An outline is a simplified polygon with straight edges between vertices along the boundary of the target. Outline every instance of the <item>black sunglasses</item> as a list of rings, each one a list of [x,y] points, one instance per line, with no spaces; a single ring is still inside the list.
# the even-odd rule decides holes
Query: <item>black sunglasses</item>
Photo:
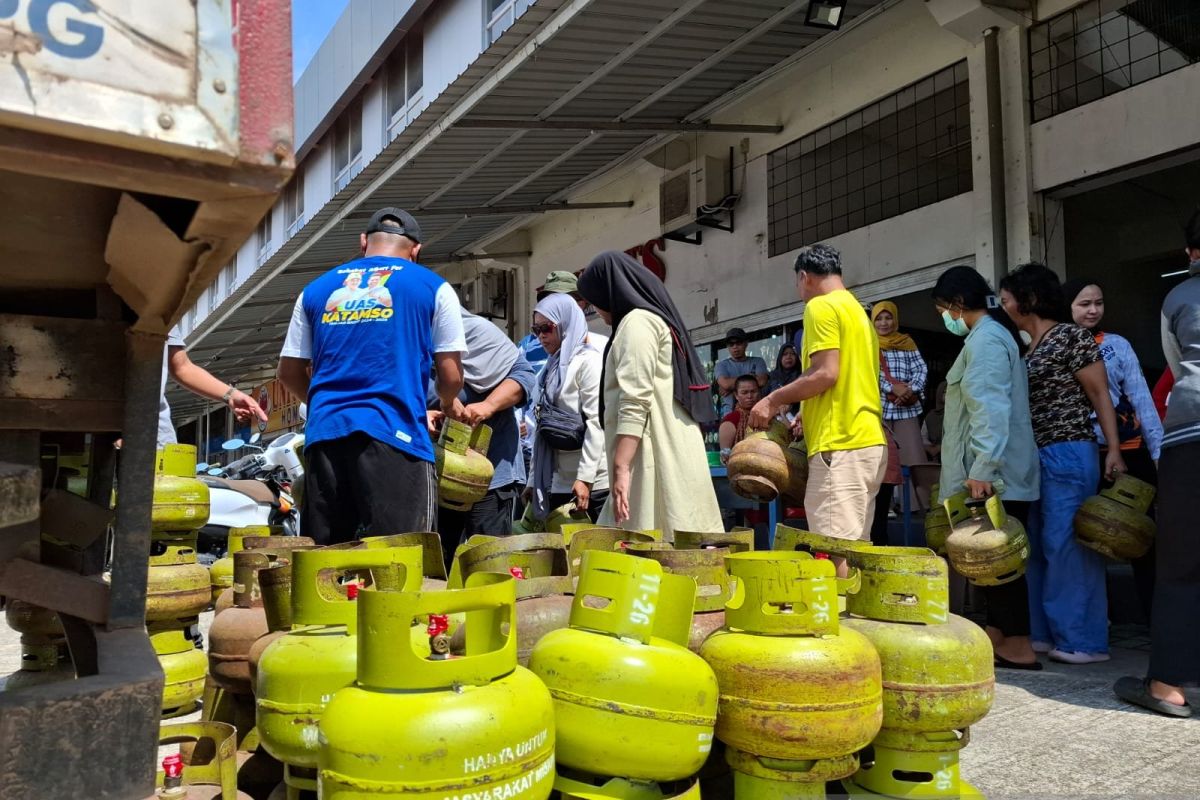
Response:
[[[538,336],[551,332],[556,326],[552,323],[544,323],[546,324],[539,325],[535,324],[531,326],[530,330],[533,335]]]

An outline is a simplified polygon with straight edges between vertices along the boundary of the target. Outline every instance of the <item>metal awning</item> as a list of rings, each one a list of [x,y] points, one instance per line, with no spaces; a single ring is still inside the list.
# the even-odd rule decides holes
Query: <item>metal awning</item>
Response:
[[[550,213],[578,185],[655,141],[679,132],[734,129],[710,124],[707,116],[720,102],[741,93],[830,34],[804,23],[809,0],[538,0],[340,192],[316,213],[188,337],[190,357],[222,378],[245,386],[272,373],[296,296],[317,274],[358,255],[358,236],[370,214],[379,206],[400,206],[416,214],[426,235],[421,260],[436,269],[479,241],[534,213]],[[177,422],[201,413],[205,402],[174,386],[169,395]],[[848,0],[843,26],[886,0]],[[746,120],[762,130],[777,130],[778,119]]]

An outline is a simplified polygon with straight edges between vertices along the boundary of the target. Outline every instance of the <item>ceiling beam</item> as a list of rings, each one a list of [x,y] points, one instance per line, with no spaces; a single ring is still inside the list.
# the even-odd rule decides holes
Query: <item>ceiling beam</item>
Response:
[[[632,208],[635,202],[631,201],[595,202],[566,202],[512,205],[494,205],[447,207],[424,209],[422,213],[426,214],[475,216],[512,216],[560,211]],[[362,211],[345,217],[349,220],[366,219],[371,216]]]
[[[553,130],[624,133],[729,133],[752,134],[779,134],[784,126],[703,122],[662,122],[620,121],[596,119],[574,120],[542,120],[527,118],[504,118],[478,117],[460,120],[453,125],[459,128],[507,130]]]
[[[466,261],[491,260],[508,260],[516,258],[527,258],[532,256],[532,251],[516,251],[512,252],[451,254],[421,259],[422,265],[454,263]]]
[[[413,211],[423,210],[451,190],[472,177],[482,169],[504,154],[512,146],[525,136],[528,131],[518,130],[497,145],[487,154],[477,159],[468,167],[457,173],[454,178],[442,184],[438,189],[421,200]]]

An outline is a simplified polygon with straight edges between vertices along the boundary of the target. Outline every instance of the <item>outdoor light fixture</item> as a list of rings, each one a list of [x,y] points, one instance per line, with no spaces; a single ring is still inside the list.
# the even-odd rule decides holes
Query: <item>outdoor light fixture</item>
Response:
[[[806,25],[833,30],[840,28],[847,0],[811,0],[808,9],[806,20]]]

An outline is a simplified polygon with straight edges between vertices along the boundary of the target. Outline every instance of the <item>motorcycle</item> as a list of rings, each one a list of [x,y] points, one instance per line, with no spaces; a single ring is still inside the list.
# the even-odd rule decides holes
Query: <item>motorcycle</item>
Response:
[[[248,442],[241,439],[232,439],[222,444],[222,449],[230,452],[248,448],[256,450],[222,467],[202,463],[197,465],[197,477],[210,488],[210,515],[208,523],[199,532],[197,549],[202,561],[217,559],[225,553],[229,528],[263,525],[280,526],[285,535],[299,535],[299,512],[293,493],[303,481],[304,470],[301,457],[305,438],[301,433],[288,432],[274,439],[265,448],[257,446],[262,434],[256,432]]]

